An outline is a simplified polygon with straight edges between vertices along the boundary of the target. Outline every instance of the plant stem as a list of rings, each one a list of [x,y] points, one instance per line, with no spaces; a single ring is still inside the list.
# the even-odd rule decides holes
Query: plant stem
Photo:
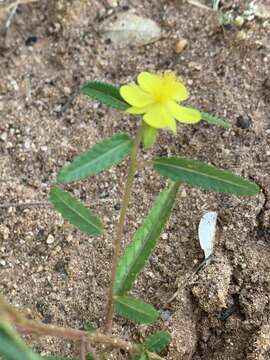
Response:
[[[3,296],[0,295],[0,322],[7,322],[14,326],[20,334],[28,335],[47,336],[63,338],[67,340],[76,341],[80,343],[100,345],[116,349],[122,349],[127,352],[132,356],[140,355],[141,351],[141,345],[135,344],[115,336],[108,336],[96,331],[90,332],[70,328],[66,328],[53,325],[44,324],[40,322],[28,319],[23,316],[12,306],[7,303]],[[163,360],[163,359],[154,353],[148,352],[150,359]]]
[[[139,128],[135,137],[130,159],[130,162],[127,179],[125,186],[120,213],[118,224],[116,230],[116,235],[114,243],[114,251],[112,263],[111,279],[108,302],[106,312],[105,333],[110,333],[112,328],[113,315],[114,311],[113,300],[113,290],[116,276],[116,272],[118,260],[120,256],[121,248],[121,241],[123,236],[125,220],[126,216],[133,184],[134,178],[137,168],[137,155],[143,132],[143,121]]]

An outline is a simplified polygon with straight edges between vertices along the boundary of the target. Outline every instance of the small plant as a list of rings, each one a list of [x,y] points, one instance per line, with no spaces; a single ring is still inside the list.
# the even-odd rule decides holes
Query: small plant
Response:
[[[62,169],[57,176],[58,185],[53,187],[50,192],[50,201],[58,212],[68,221],[80,230],[90,236],[100,236],[104,230],[102,222],[95,214],[60,186],[91,177],[119,163],[126,157],[130,157],[129,166],[115,238],[111,272],[111,283],[108,295],[104,333],[88,326],[85,331],[58,327],[31,321],[20,315],[0,297],[0,354],[8,360],[36,360],[42,358],[29,350],[15,333],[10,324],[14,325],[20,334],[28,334],[56,336],[75,341],[80,344],[80,359],[109,359],[112,349],[122,349],[134,360],[163,359],[157,353],[161,353],[171,340],[170,334],[164,331],[156,332],[148,337],[142,344],[136,344],[111,335],[114,312],[129,320],[141,324],[152,324],[159,318],[159,312],[153,306],[129,294],[137,277],[143,269],[153,251],[173,209],[178,190],[182,183],[208,190],[233,194],[242,196],[255,195],[259,189],[256,184],[228,172],[198,161],[181,157],[158,157],[146,162],[138,160],[141,143],[146,151],[156,143],[159,129],[169,129],[176,134],[176,120],[190,125],[205,120],[229,128],[229,124],[214,116],[178,104],[187,99],[189,95],[183,83],[177,79],[173,73],[155,74],[141,72],[137,79],[137,83],[116,87],[110,84],[91,80],[82,86],[81,93],[93,98],[110,107],[133,114],[140,115],[138,122],[138,129],[134,138],[124,133],[115,134],[97,144]],[[123,250],[121,246],[126,216],[136,171],[147,166],[151,166],[157,174],[168,179],[168,185],[157,197],[143,222],[136,231],[127,247]],[[47,357],[47,359],[61,360],[61,357]]]

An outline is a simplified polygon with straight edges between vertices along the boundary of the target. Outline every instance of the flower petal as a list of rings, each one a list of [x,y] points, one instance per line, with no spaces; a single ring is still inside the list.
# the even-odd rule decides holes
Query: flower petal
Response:
[[[134,106],[127,109],[126,111],[131,114],[143,114],[145,113],[150,109],[148,108],[152,106],[150,105],[151,106],[140,107],[136,107]]]
[[[144,121],[150,126],[154,128],[170,128],[175,134],[176,132],[176,123],[174,119],[166,109],[164,106],[157,104],[159,105],[152,106],[146,113],[143,117]]]
[[[120,87],[120,93],[124,100],[130,104],[131,105],[137,107],[143,107],[149,105],[153,103],[153,99],[151,95],[143,91],[138,85],[134,84],[130,85],[124,85]]]
[[[178,81],[173,84],[173,94],[172,98],[177,101],[182,101],[186,100],[189,96],[189,93],[185,86],[180,81],[179,83]]]
[[[143,72],[138,75],[137,80],[140,87],[145,91],[151,94],[155,94],[162,84],[162,78],[160,75],[154,74],[147,72]]]
[[[198,110],[181,106],[176,103],[172,101],[169,101],[166,105],[166,107],[168,111],[171,115],[172,116],[179,121],[185,123],[190,124],[199,122],[201,119],[201,114]]]

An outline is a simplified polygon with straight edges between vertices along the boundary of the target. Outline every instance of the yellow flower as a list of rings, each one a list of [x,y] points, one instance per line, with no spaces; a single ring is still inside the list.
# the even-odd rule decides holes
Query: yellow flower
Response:
[[[147,72],[143,72],[138,75],[137,80],[138,84],[123,85],[120,89],[120,93],[124,100],[132,106],[126,111],[132,114],[143,114],[143,121],[153,128],[169,128],[176,134],[176,120],[181,122],[190,124],[199,122],[201,119],[201,113],[197,110],[181,106],[176,102],[186,100],[189,95],[185,86],[179,81],[178,81],[173,73],[169,72],[162,74],[154,74]]]

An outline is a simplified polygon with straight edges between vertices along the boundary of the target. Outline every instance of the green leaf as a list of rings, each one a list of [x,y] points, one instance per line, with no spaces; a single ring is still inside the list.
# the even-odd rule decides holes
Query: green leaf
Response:
[[[50,356],[46,356],[42,357],[42,359],[51,360],[79,360],[78,358],[72,357]],[[94,360],[93,356],[90,354],[88,354],[86,358],[86,360]]]
[[[96,326],[92,323],[88,321],[83,324],[83,329],[84,331],[93,332],[97,330]]]
[[[68,220],[70,223],[74,225],[83,232],[89,235],[94,236],[98,236],[102,234],[103,230],[103,226],[99,219],[89,210],[80,202],[76,199],[69,193],[59,188],[56,187],[51,189],[50,194],[50,200],[53,205],[58,212],[62,215],[64,219]]]
[[[95,360],[93,355],[91,354],[87,354],[86,359],[87,360]]]
[[[132,240],[126,249],[123,255],[120,259],[117,267],[116,278],[114,288],[114,294],[119,295],[124,295],[130,290],[137,276],[141,271],[145,265],[146,261],[150,256],[172,210],[177,192],[179,187],[179,183],[172,183],[167,189],[161,192],[155,201],[149,213],[142,224],[135,233]]]
[[[130,106],[131,105],[127,104],[120,94],[119,88],[111,84],[105,83],[106,82],[94,81],[88,81],[83,85],[81,89],[81,93],[88,96],[93,98],[110,107],[120,110],[127,110]]]
[[[210,123],[214,123],[215,124],[223,127],[228,129],[232,127],[232,125],[217,117],[212,115],[205,112],[201,112],[202,118],[202,120],[204,120]]]
[[[146,338],[146,339],[144,342],[144,347],[149,351],[158,353],[164,350],[171,340],[171,336],[168,332],[164,331],[159,331],[155,333]]]
[[[149,357],[147,353],[145,352],[138,357],[137,356],[135,360],[149,360]]]
[[[33,353],[16,333],[10,325],[4,323],[0,323],[0,355],[6,360],[40,360],[41,358],[37,354]]]
[[[154,144],[156,140],[158,132],[157,129],[154,128],[145,123],[144,122],[143,135],[143,143],[144,149],[148,149],[152,147]]]
[[[204,189],[220,192],[236,194],[237,195],[254,195],[259,192],[259,187],[254,183],[247,180],[241,177],[224,170],[219,169],[211,165],[208,165],[199,161],[182,158],[173,157],[169,158],[163,157],[164,158],[159,158],[154,161],[154,169],[160,174],[169,178],[174,181],[180,181],[196,187],[200,187]]]
[[[115,308],[118,314],[127,319],[141,324],[150,324],[156,321],[159,316],[159,312],[150,304],[148,304],[141,300],[126,296],[115,296],[114,299]]]
[[[42,358],[42,359],[51,360],[78,360],[78,358],[71,357],[67,357],[51,356],[45,356],[43,357]]]
[[[124,134],[118,134],[106,139],[100,143],[95,145],[89,150],[75,159],[72,163],[63,168],[58,175],[57,181],[61,183],[71,183],[71,182],[95,175],[104,170],[118,163],[122,160],[131,152],[133,141],[128,135]]]

